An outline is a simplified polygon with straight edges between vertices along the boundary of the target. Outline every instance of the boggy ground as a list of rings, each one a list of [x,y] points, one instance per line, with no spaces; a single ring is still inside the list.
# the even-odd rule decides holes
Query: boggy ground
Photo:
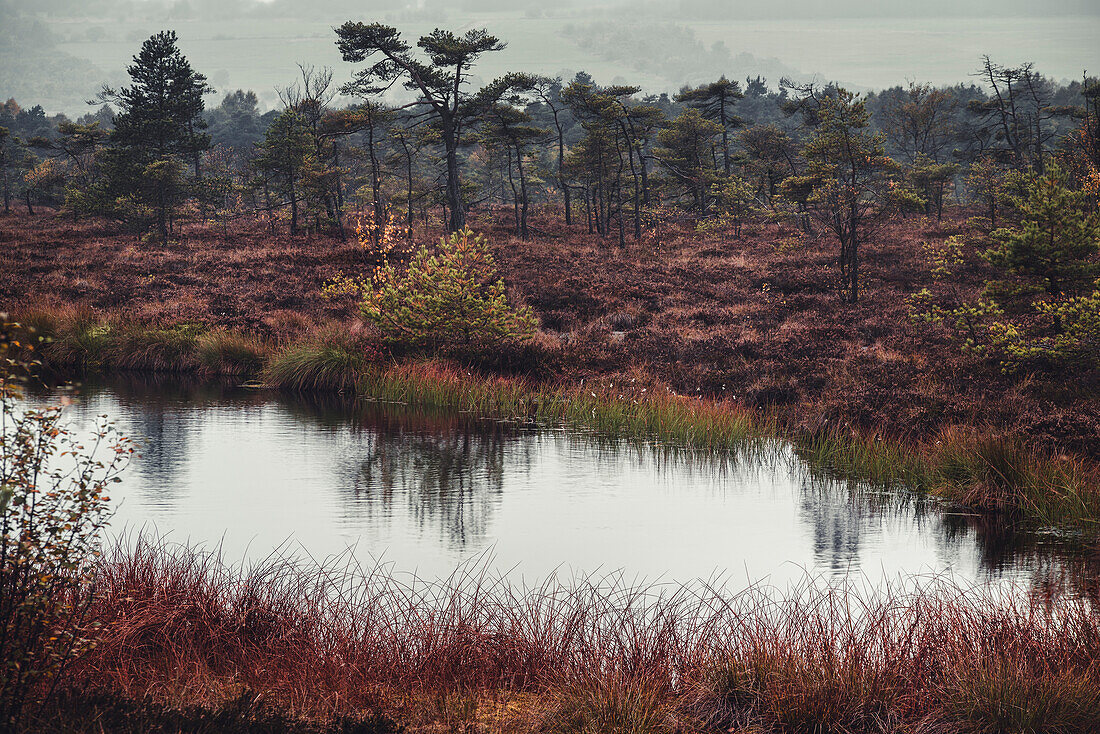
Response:
[[[512,360],[489,360],[487,366],[570,382],[643,370],[685,394],[731,398],[750,406],[779,406],[807,427],[847,422],[897,435],[926,435],[951,424],[976,425],[1016,434],[1031,443],[1087,455],[1100,453],[1100,401],[1096,374],[1004,376],[997,366],[963,354],[942,329],[913,321],[906,298],[923,287],[976,296],[989,273],[974,256],[949,284],[934,283],[923,242],[937,243],[964,230],[967,211],[955,211],[940,222],[922,217],[892,220],[864,249],[864,295],[858,306],[841,302],[836,292],[836,246],[829,238],[810,239],[777,224],[749,224],[740,239],[703,236],[681,227],[620,248],[615,237],[604,240],[578,226],[567,230],[556,217],[535,216],[537,235],[526,243],[511,235],[509,218],[481,214],[471,225],[491,238],[504,276],[514,296],[535,308],[543,330],[535,348]],[[150,245],[104,221],[75,221],[60,214],[0,216],[0,308],[15,309],[37,304],[86,306],[153,323],[197,322],[251,332],[280,341],[326,325],[356,320],[353,299],[325,300],[320,289],[332,276],[366,274],[376,261],[350,236],[346,242],[329,236],[272,234],[259,223],[241,223],[224,235],[220,228],[188,225],[177,243]],[[437,232],[416,231],[416,241],[434,238]]]

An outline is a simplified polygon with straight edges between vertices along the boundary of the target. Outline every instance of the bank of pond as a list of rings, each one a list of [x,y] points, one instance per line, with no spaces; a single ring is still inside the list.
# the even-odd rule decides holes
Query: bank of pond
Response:
[[[141,447],[111,497],[115,511],[88,598],[95,643],[68,666],[48,704],[25,719],[28,731],[191,731],[384,732],[394,731],[605,732],[1091,732],[1100,726],[1100,562],[1089,535],[1018,523],[894,483],[866,483],[847,477],[821,444],[793,442],[748,429],[724,447],[669,442],[617,430],[594,402],[587,421],[547,421],[536,412],[500,418],[430,396],[393,379],[372,392],[307,393],[146,372],[84,377],[78,387],[32,391],[26,405],[66,404],[65,417],[79,433],[108,416]]]

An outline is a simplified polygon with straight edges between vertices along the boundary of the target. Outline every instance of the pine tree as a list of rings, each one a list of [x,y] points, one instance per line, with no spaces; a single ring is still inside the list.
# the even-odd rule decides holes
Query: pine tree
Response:
[[[679,93],[675,99],[699,110],[703,116],[721,126],[723,158],[723,172],[728,176],[731,170],[731,158],[729,142],[729,131],[743,125],[743,120],[734,114],[734,104],[745,96],[737,81],[730,81],[724,75],[716,81],[693,88],[686,88]]]
[[[1086,289],[1100,273],[1100,265],[1094,260],[1100,249],[1100,214],[1089,207],[1087,193],[1069,188],[1066,174],[1054,164],[1049,164],[1046,173],[1034,177],[1023,195],[1012,197],[1010,202],[1020,218],[1018,226],[1002,228],[994,231],[993,237],[996,244],[985,253],[987,260],[1032,285],[1037,286],[1050,298],[1072,297]]]
[[[533,91],[539,101],[550,113],[556,135],[557,161],[557,182],[562,194],[566,226],[572,226],[571,186],[567,183],[565,173],[565,128],[573,121],[561,96],[563,86],[561,77],[535,76],[533,80]]]
[[[984,205],[987,209],[991,227],[995,227],[997,219],[997,208],[1000,200],[1005,179],[1005,171],[992,156],[986,155],[971,163],[966,179],[966,183],[970,198]]]
[[[17,143],[18,139],[13,136],[7,127],[0,126],[0,193],[3,203],[3,212],[8,215],[11,209],[10,204],[12,197],[13,186],[17,157],[18,147]]]
[[[847,300],[855,304],[859,297],[860,245],[869,234],[868,228],[885,215],[900,208],[923,207],[925,202],[912,192],[897,185],[894,175],[900,167],[885,154],[885,136],[872,132],[865,102],[847,90],[838,89],[835,94],[815,97],[817,104],[814,113],[817,124],[803,151],[808,170],[805,175],[790,176],[780,187],[789,196],[804,199],[812,214],[837,237],[840,243],[841,290]]]
[[[147,39],[128,70],[132,85],[116,90],[105,88],[101,96],[118,107],[105,159],[106,188],[99,200],[99,206],[110,207],[118,200],[128,200],[132,206],[118,214],[140,216],[146,210],[151,211],[160,241],[168,241],[170,216],[188,194],[182,166],[189,164],[196,179],[201,175],[201,154],[210,148],[210,137],[202,132],[205,128],[203,95],[210,91],[204,76],[194,71],[176,45],[177,37],[174,31],[162,31]]]
[[[349,21],[336,29],[338,46],[345,61],[360,62],[374,59],[371,65],[359,72],[342,90],[365,99],[381,95],[399,80],[404,80],[404,87],[419,95],[428,116],[437,127],[444,147],[447,176],[445,192],[450,214],[448,229],[453,232],[463,230],[466,220],[466,209],[460,176],[459,149],[463,142],[462,134],[470,119],[472,94],[466,89],[474,63],[484,54],[503,50],[506,45],[483,29],[471,29],[460,35],[440,29],[421,37],[417,44],[427,57],[427,63],[415,57],[396,28],[379,23],[367,24]],[[500,80],[490,85],[499,99],[512,90],[512,85]],[[476,94],[484,99],[487,93],[484,89]]]
[[[290,233],[295,236],[298,232],[303,201],[308,203],[305,181],[310,178],[309,171],[316,167],[314,148],[310,142],[306,125],[296,109],[288,108],[275,118],[266,132],[263,142],[257,146],[257,154],[251,165],[261,174],[259,183],[264,193],[266,206],[271,216],[276,208],[289,205],[291,214]]]
[[[908,175],[914,189],[920,192],[925,201],[925,213],[930,215],[934,212],[938,219],[942,219],[943,204],[945,195],[953,183],[960,166],[953,163],[938,163],[921,153],[917,155],[913,163],[908,167]]]
[[[429,350],[444,348],[464,349],[493,347],[509,341],[522,341],[530,338],[537,329],[537,320],[529,307],[510,303],[487,242],[467,229],[440,240],[438,248],[421,247],[414,255],[404,273],[400,274],[388,263],[375,274],[375,289],[368,293],[360,307],[364,318],[376,324],[388,342],[408,349]]]
[[[738,142],[743,151],[742,162],[747,172],[755,178],[758,189],[770,204],[775,196],[780,182],[787,176],[796,172],[797,145],[781,128],[773,124],[764,124],[751,126],[738,134]]]
[[[653,153],[673,182],[673,188],[691,194],[693,207],[701,214],[705,216],[708,191],[717,180],[712,158],[712,149],[715,139],[723,131],[719,124],[706,119],[698,109],[689,108],[676,117],[669,125],[658,133],[659,148]]]
[[[528,222],[529,197],[524,161],[528,154],[530,146],[546,138],[549,131],[531,124],[531,116],[522,110],[508,103],[499,102],[488,107],[481,132],[482,138],[488,145],[502,147],[507,150],[508,165],[507,176],[513,195],[516,235],[525,240],[529,237]],[[518,181],[512,175],[513,167],[518,177]]]

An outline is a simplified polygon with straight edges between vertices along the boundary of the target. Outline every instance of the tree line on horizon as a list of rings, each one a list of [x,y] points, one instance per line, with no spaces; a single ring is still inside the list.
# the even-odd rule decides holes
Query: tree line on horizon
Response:
[[[172,30],[148,38],[128,69],[130,86],[100,92],[101,108],[75,122],[9,101],[0,108],[0,179],[5,213],[20,198],[29,213],[39,203],[63,206],[74,213],[109,216],[167,242],[183,220],[198,218],[222,222],[256,216],[293,234],[324,231],[346,238],[351,213],[378,225],[396,216],[409,226],[437,211],[447,231],[463,230],[470,210],[504,207],[511,211],[517,237],[531,237],[530,210],[537,204],[618,244],[641,238],[664,218],[680,217],[739,237],[742,222],[751,215],[790,220],[806,232],[830,232],[839,241],[843,294],[854,302],[859,294],[860,246],[884,217],[909,210],[940,217],[948,199],[979,203],[993,224],[1012,172],[1043,172],[1056,158],[1095,202],[1100,184],[1100,84],[1095,77],[1063,85],[1042,76],[1031,64],[1008,68],[984,57],[978,83],[940,87],[912,82],[861,97],[835,84],[800,84],[784,79],[773,89],[764,78],[719,79],[672,94],[644,94],[638,86],[599,84],[583,71],[570,80],[512,72],[475,90],[469,83],[480,57],[504,49],[504,43],[481,28],[459,34],[437,29],[412,45],[391,25],[349,22],[336,29],[336,42],[345,61],[356,65],[351,80],[338,86],[333,70],[299,66],[299,80],[279,90],[282,108],[261,114],[254,92],[231,91],[212,109],[204,103],[213,90],[179,50]],[[385,93],[398,85],[412,93],[411,103],[388,105]],[[336,105],[338,93],[356,100],[350,105]]]

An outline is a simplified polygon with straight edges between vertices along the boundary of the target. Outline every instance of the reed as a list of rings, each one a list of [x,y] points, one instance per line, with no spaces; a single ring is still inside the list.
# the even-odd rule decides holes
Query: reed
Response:
[[[200,324],[177,324],[165,327],[130,324],[117,324],[105,332],[106,343],[101,361],[114,368],[163,372],[196,372],[201,366],[198,356],[199,341],[204,329]]]
[[[269,348],[256,337],[220,329],[202,334],[196,344],[196,356],[203,372],[218,375],[226,375],[245,376],[259,373],[269,358]]]
[[[549,425],[565,425],[611,437],[650,440],[685,447],[716,451],[742,451],[749,442],[776,435],[779,422],[773,414],[756,412],[732,403],[707,401],[681,396],[642,374],[623,382],[608,381],[570,386],[543,386],[518,378],[482,377],[448,364],[431,361],[366,371],[359,382],[359,394],[378,401],[472,413],[484,417]]]
[[[257,372],[267,358],[268,349],[255,337],[220,329],[211,330],[202,324],[186,323],[156,324],[124,319],[114,315],[105,315],[88,308],[40,307],[21,312],[19,318],[39,342],[38,351],[44,361],[54,366],[94,369],[111,369],[210,374],[215,375],[245,375]]]
[[[91,309],[82,307],[65,307],[61,308],[40,308],[20,313],[18,317],[20,323],[26,326],[39,341],[39,356],[50,364],[65,366],[90,367],[101,365],[111,340],[112,324]]]
[[[1100,521],[1100,477],[1095,466],[1077,458],[1030,449],[1014,438],[988,430],[948,426],[928,441],[891,440],[880,435],[833,429],[795,439],[799,454],[810,464],[838,476],[879,485],[900,485],[933,494],[960,505],[1035,524],[1077,528],[1095,532]]]

